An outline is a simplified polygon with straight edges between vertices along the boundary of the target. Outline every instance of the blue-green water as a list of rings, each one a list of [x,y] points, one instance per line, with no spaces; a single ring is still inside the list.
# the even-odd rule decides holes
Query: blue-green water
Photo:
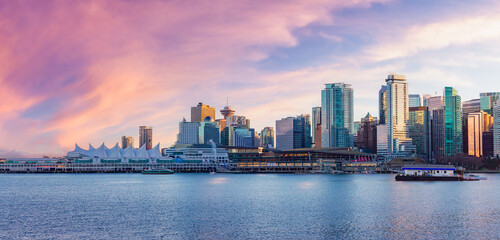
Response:
[[[394,182],[394,175],[320,175],[182,174],[149,176],[137,174],[0,174],[0,239],[13,239],[19,238],[36,239],[453,239],[500,239],[500,175],[486,175],[489,180],[477,182]]]

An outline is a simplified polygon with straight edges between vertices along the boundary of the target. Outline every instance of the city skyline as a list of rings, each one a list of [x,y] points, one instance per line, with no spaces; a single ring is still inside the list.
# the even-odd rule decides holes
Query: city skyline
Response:
[[[498,60],[494,44],[500,37],[499,4],[492,1],[454,4],[450,1],[418,3],[406,1],[376,1],[316,3],[312,2],[280,3],[244,8],[237,3],[227,4],[218,9],[210,4],[201,4],[193,8],[183,4],[116,2],[62,3],[53,4],[4,2],[0,17],[2,34],[0,41],[5,48],[0,53],[0,61],[4,66],[0,71],[0,155],[62,155],[78,143],[106,144],[111,147],[125,135],[138,139],[137,128],[144,125],[154,127],[153,145],[160,142],[164,148],[175,143],[179,121],[190,116],[189,108],[200,101],[216,108],[216,118],[222,118],[219,112],[226,104],[226,96],[236,113],[252,119],[252,127],[258,131],[284,117],[311,113],[311,108],[320,105],[320,92],[326,83],[345,82],[354,88],[354,120],[358,121],[368,112],[378,118],[378,91],[384,77],[391,72],[406,75],[410,94],[442,95],[444,86],[455,87],[463,101],[480,98],[478,93],[499,91],[500,86],[496,81]],[[210,17],[209,13],[221,10],[220,19]],[[131,12],[119,20],[113,17],[120,12]],[[165,17],[169,11],[180,13]],[[272,11],[259,11],[267,7]],[[180,33],[181,28],[191,30]],[[28,17],[21,12],[31,12]],[[396,16],[389,20],[386,15]]]

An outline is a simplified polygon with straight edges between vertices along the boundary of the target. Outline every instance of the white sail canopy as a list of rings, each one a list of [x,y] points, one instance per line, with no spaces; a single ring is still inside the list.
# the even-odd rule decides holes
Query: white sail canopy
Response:
[[[148,155],[152,158],[158,158],[162,156],[160,150],[159,142],[155,147],[149,150],[146,151],[148,151]]]
[[[137,158],[142,159],[149,158],[149,157],[148,153],[146,149],[146,145],[144,144],[143,146],[136,150],[135,149],[135,154]]]
[[[153,148],[149,150],[146,150],[146,145],[140,146],[142,148],[136,149],[131,146],[126,147],[128,148],[123,149],[119,147],[118,143],[112,148],[106,147],[104,143],[97,149],[90,144],[88,150],[82,148],[77,144],[75,144],[75,149],[67,154],[81,154],[86,156],[90,158],[113,159],[127,158],[134,159],[143,159],[158,158],[162,157],[160,149],[160,145],[158,144]]]
[[[135,158],[135,155],[132,145],[129,145],[127,148],[123,149],[122,150],[122,156],[126,158]]]

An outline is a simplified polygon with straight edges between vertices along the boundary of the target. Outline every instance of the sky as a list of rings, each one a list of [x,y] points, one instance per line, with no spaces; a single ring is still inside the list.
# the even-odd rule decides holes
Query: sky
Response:
[[[406,75],[410,93],[441,95],[445,86],[455,87],[464,100],[478,98],[480,92],[500,91],[499,71],[500,59],[500,5],[499,1],[424,0],[418,1],[386,0],[345,0],[323,1],[308,0],[266,1],[257,0],[219,1],[42,1],[32,0],[20,1],[0,0],[0,156],[62,156],[77,143],[81,146],[105,144],[112,148],[124,135],[133,136],[138,146],[138,125],[153,126],[153,141],[166,148],[175,143],[179,120],[190,118],[190,108],[200,102],[215,107],[218,119],[227,97],[236,114],[247,116],[256,130],[275,125],[275,120],[311,112],[311,107],[320,106],[321,90],[326,83],[345,82],[353,85],[355,121],[368,113],[378,116],[378,91],[389,73]]]

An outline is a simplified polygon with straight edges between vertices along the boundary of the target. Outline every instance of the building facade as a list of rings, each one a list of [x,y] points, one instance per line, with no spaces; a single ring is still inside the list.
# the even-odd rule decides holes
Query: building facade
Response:
[[[494,106],[493,115],[494,120],[493,129],[493,155],[496,156],[500,156],[500,101],[497,101],[496,106]]]
[[[372,117],[369,112],[363,119],[362,117],[359,128],[357,132],[357,142],[356,146],[362,149],[363,152],[368,153],[377,153],[377,118]]]
[[[148,126],[140,126],[139,129],[139,139],[140,147],[143,147],[141,146],[146,145],[146,150],[148,150],[152,149],[153,130],[152,127]]]
[[[312,110],[312,119],[311,124],[312,132],[311,130],[312,136],[312,146],[315,147],[321,147],[321,107],[313,107]]]
[[[479,112],[481,111],[481,108],[480,99],[471,99],[473,100],[464,101],[462,104],[462,113],[464,118],[465,118],[469,115],[467,114]]]
[[[294,128],[293,130],[294,125],[293,122],[294,118],[292,117],[287,117],[276,121],[276,149],[281,150],[286,150],[293,149],[294,147],[293,141],[294,133]]]
[[[188,122],[184,119],[183,121],[179,123],[179,133],[177,137],[177,143],[180,144],[197,144],[199,141],[199,130],[200,122]]]
[[[494,157],[494,146],[493,135],[493,131],[489,131],[491,132],[483,132],[483,156],[486,157]]]
[[[215,144],[219,144],[220,142],[220,131],[218,123],[216,122],[204,121],[206,122],[202,122],[198,123],[200,124],[198,128],[198,143],[201,144],[210,144],[214,143]]]
[[[376,152],[378,156],[385,159],[389,156],[389,149],[388,134],[387,125],[385,124],[379,124],[381,125],[377,125],[377,148]]]
[[[433,96],[429,94],[425,94],[423,95],[422,96],[423,101],[422,99],[423,106],[429,107],[429,99]],[[429,112],[431,112],[431,111],[428,107]]]
[[[354,116],[353,107],[353,90],[351,84],[339,83],[333,83],[331,84],[326,84],[321,93],[322,104],[321,107],[321,127],[322,131],[321,136],[321,143],[322,147],[351,147],[354,145],[353,132],[353,120]]]
[[[409,94],[409,107],[418,107],[423,106],[423,99],[421,94]]]
[[[241,127],[250,128],[250,120],[248,119],[244,116],[236,115],[231,115],[226,118],[226,126],[230,126]]]
[[[303,148],[310,148],[312,144],[311,129],[311,122],[310,115],[308,114],[303,114],[298,116],[294,119],[293,136],[293,141],[294,149]]]
[[[484,128],[483,111],[468,114],[467,122],[468,134],[468,143],[467,141],[468,149],[468,155],[479,157],[483,156],[483,142],[482,144]]]
[[[260,133],[258,133],[258,132],[254,130],[253,133],[254,131],[254,142],[253,147],[256,148],[261,147],[261,142]]]
[[[122,148],[124,149],[130,146],[132,146],[133,148],[134,141],[133,137],[129,136],[122,136]]]
[[[442,107],[443,107],[443,97],[441,96],[432,96],[434,97],[429,97],[427,103],[428,101],[428,109],[431,115],[431,119],[433,115],[433,111],[434,109],[438,109]]]
[[[260,146],[267,148],[274,148],[274,131],[273,127],[266,127],[261,131],[260,138]]]
[[[219,126],[220,131],[221,131],[227,126],[227,122],[226,119],[218,119],[214,122],[217,122]]]
[[[443,97],[444,95],[444,110],[445,132],[444,136],[445,138],[445,145],[444,152],[446,156],[453,156],[463,152],[462,135],[462,121],[461,98],[453,87],[445,87]]]
[[[310,116],[307,114],[303,114],[296,117],[290,117],[281,119],[276,121],[276,149],[281,150],[286,150],[302,148],[310,148],[312,140],[311,133],[311,127]]]
[[[463,151],[465,154],[469,154],[469,148],[468,150],[469,145],[468,142],[469,144],[468,136],[469,138],[468,129],[468,115],[471,113],[476,113],[481,111],[480,99],[471,99],[473,100],[464,101],[462,104],[462,137],[463,147]]]
[[[405,156],[410,156],[416,153],[415,147],[412,143],[412,139],[409,138],[408,129],[409,109],[408,105],[409,101],[408,96],[408,88],[405,76],[403,75],[390,74],[386,80],[387,86],[387,125],[388,131],[389,153],[391,158]]]
[[[493,110],[496,102],[500,99],[500,92],[489,92],[485,93],[480,93],[480,100],[481,110],[491,115],[493,114]]]
[[[432,157],[435,158],[439,158],[444,156],[444,133],[445,129],[444,124],[444,109],[442,106],[441,108],[435,109],[432,112],[431,127],[432,153]]]
[[[245,127],[232,127],[232,144],[229,146],[244,147],[250,147],[248,148],[254,147],[254,141],[255,143],[254,137],[255,133],[254,129],[249,129]]]
[[[427,107],[423,106],[419,107],[409,107],[409,118],[408,125],[409,135],[412,141],[416,148],[416,152],[418,156],[422,157],[429,161],[430,157],[431,148],[430,131],[430,115]]]
[[[463,146],[467,145],[468,155],[479,157],[485,156],[491,156],[492,152],[491,148],[492,144],[489,138],[490,134],[484,134],[493,131],[493,116],[483,111],[468,114],[467,123],[467,141]],[[487,135],[486,140],[484,139]]]
[[[379,123],[382,124],[386,124],[387,108],[387,86],[385,85],[383,85],[379,91]]]
[[[210,121],[215,121],[215,108],[208,106],[210,105],[205,105],[201,102],[199,102],[197,106],[193,107],[191,107],[191,122],[202,122],[207,120]]]

